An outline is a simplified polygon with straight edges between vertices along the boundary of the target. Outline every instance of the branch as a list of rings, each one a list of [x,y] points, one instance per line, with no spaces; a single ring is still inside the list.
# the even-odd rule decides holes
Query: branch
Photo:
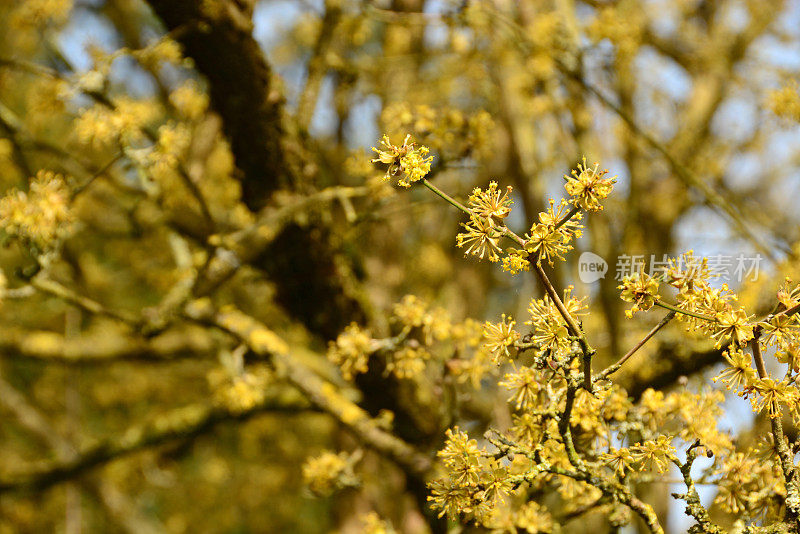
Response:
[[[200,322],[213,325],[229,333],[256,354],[271,357],[275,366],[314,406],[331,415],[352,432],[362,443],[395,462],[410,475],[419,479],[425,479],[433,465],[431,458],[416,451],[412,446],[381,428],[366,411],[345,397],[333,383],[325,381],[301,362],[299,358],[290,354],[288,345],[272,331],[255,319],[229,306],[222,311],[214,310],[207,299],[200,299],[187,306],[187,317]]]
[[[147,423],[133,426],[120,434],[118,438],[109,438],[82,450],[72,459],[46,463],[38,468],[0,481],[0,494],[16,491],[41,491],[61,482],[71,480],[82,475],[92,469],[119,458],[178,439],[193,439],[209,431],[219,423],[230,421],[245,420],[259,413],[270,411],[284,411],[295,412],[309,409],[307,403],[298,400],[269,398],[243,412],[234,412],[221,408],[198,404],[176,409]]]
[[[289,183],[281,142],[284,135],[281,114],[281,96],[271,82],[271,70],[253,36],[250,14],[241,10],[240,3],[227,0],[210,0],[203,2],[192,0],[148,0],[150,5],[169,30],[183,28],[176,38],[184,47],[186,55],[193,59],[199,72],[208,77],[211,105],[222,117],[225,135],[229,139],[237,167],[242,171],[243,200],[252,210],[262,207],[272,192]]]
[[[86,311],[92,314],[107,316],[126,324],[136,327],[140,323],[140,319],[129,313],[110,309],[99,303],[89,298],[79,294],[63,285],[53,280],[43,277],[40,273],[31,279],[31,285],[38,290],[44,293],[57,297]]]
[[[583,355],[583,386],[587,391],[592,392],[592,386],[591,360],[596,352],[588,343],[585,335],[567,309],[555,290],[539,262],[533,262],[534,266],[534,271],[545,289],[547,293],[564,319],[566,323],[571,335],[575,336],[580,344]]]
[[[123,334],[110,336],[107,328],[98,335],[87,334],[67,337],[52,331],[40,330],[31,330],[6,326],[0,332],[0,351],[5,359],[31,360],[49,364],[72,366],[104,365],[125,362],[167,363],[180,360],[212,357],[216,355],[216,345],[208,333],[194,328],[181,331],[177,330],[167,331],[153,338],[132,337]]]
[[[596,351],[589,345],[583,332],[566,308],[543,269],[539,261],[533,261],[534,271],[539,281],[565,321],[570,334],[576,338],[580,344],[583,355],[584,375],[583,387],[589,391],[592,391],[591,360]],[[423,185],[452,205],[471,217],[475,216],[471,210],[432,184],[427,179],[423,179]],[[503,225],[499,230],[507,237],[511,239],[524,248],[527,241]],[[556,228],[564,224],[580,211],[572,208],[556,225]]]
[[[50,447],[60,461],[64,461],[74,459],[78,453],[68,441],[60,435],[37,409],[30,404],[20,392],[0,376],[0,402],[13,413],[21,425],[27,429]],[[163,532],[164,528],[154,518],[143,515],[113,484],[103,479],[97,480],[92,479],[84,481],[83,488],[96,496],[96,501],[102,503],[106,510],[128,533],[135,534]]]
[[[659,299],[654,300],[654,305],[661,307],[665,309],[669,310],[674,313],[678,313],[696,318],[710,322],[718,322],[713,317],[703,314],[682,309],[678,307],[671,304],[665,302]]]
[[[622,357],[618,361],[607,368],[598,375],[597,379],[601,379],[606,378],[620,369],[625,362],[629,359],[648,341],[675,316],[676,312],[671,310],[657,325],[646,334],[644,338],[635,345]]]
[[[787,496],[785,502],[787,519],[797,520],[800,513],[800,498],[798,484],[798,473],[794,463],[794,453],[789,450],[785,438],[781,419],[782,415],[780,409],[778,413],[769,417],[776,450],[780,462],[786,488]],[[768,377],[760,347],[761,326],[759,324],[754,330],[754,336],[750,344],[759,378],[764,379]]]
[[[299,96],[297,111],[297,122],[302,129],[307,131],[316,108],[320,88],[326,72],[327,54],[332,43],[334,34],[341,16],[341,9],[337,2],[325,1],[325,14],[321,22],[320,31],[313,49],[307,68],[306,84]]]
[[[195,296],[208,295],[232,276],[242,264],[249,264],[264,254],[280,234],[291,222],[296,215],[305,212],[318,205],[323,206],[329,202],[360,197],[368,195],[372,189],[365,187],[354,187],[334,186],[302,197],[293,203],[279,208],[266,208],[261,211],[256,222],[248,228],[221,237],[213,242],[219,244],[204,274],[195,287]]]
[[[687,503],[686,512],[696,520],[703,533],[712,534],[724,534],[724,531],[712,521],[707,511],[701,502],[691,475],[691,468],[697,456],[697,448],[702,447],[699,438],[688,449],[686,455],[686,460],[683,464],[676,459],[673,459],[673,463],[678,467],[683,477],[684,482],[687,488],[687,494],[682,494],[672,493],[673,498],[684,500]],[[713,454],[707,449],[707,455],[712,458]]]

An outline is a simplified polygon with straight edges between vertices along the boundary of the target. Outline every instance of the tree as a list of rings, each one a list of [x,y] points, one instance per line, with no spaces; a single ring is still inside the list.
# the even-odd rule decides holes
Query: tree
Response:
[[[0,338],[0,444],[0,527],[5,531],[268,532],[442,532],[456,528],[518,532],[619,532],[797,532],[800,509],[798,352],[797,215],[792,201],[798,169],[797,7],[789,3],[723,0],[682,2],[337,0],[319,2],[26,0],[0,3],[0,154],[3,298]]]

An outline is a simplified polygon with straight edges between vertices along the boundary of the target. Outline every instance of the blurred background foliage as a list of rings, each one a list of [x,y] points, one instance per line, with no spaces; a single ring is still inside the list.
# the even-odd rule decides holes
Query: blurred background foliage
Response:
[[[366,449],[358,470],[360,487],[317,499],[303,486],[302,462],[324,449],[355,450],[362,445],[330,416],[318,413],[263,360],[240,348],[219,330],[177,316],[174,305],[188,279],[194,295],[234,306],[277,331],[303,361],[418,449],[433,454],[452,422],[476,430],[511,417],[486,368],[467,383],[447,378],[440,355],[424,374],[405,380],[384,372],[388,362],[375,355],[368,372],[350,385],[320,353],[351,320],[383,339],[398,332],[389,319],[393,304],[413,293],[453,319],[494,319],[502,312],[521,317],[538,288],[529,274],[508,275],[496,265],[465,258],[454,242],[462,216],[424,190],[392,188],[366,151],[385,133],[397,144],[408,134],[434,154],[432,180],[458,199],[493,180],[514,187],[515,209],[508,225],[524,232],[550,199],[563,196],[563,176],[585,156],[619,176],[603,211],[590,215],[576,249],[553,272],[554,284],[588,296],[592,313],[583,321],[601,366],[611,362],[655,324],[649,315],[625,323],[614,276],[619,255],[674,255],[692,247],[697,254],[762,255],[760,275],[740,288],[746,305],[765,312],[783,276],[797,277],[800,111],[796,82],[800,68],[800,4],[795,0],[336,0],[280,1],[0,0],[0,186],[9,196],[24,190],[42,168],[60,174],[68,189],[70,231],[39,244],[7,234],[0,258],[7,280],[0,332],[0,474],[6,479],[72,459],[88,448],[113,452],[54,481],[0,495],[0,532],[352,532],[384,528],[371,512],[391,521],[399,532],[425,532],[424,493],[389,461]],[[713,346],[670,327],[620,372],[620,381],[635,398],[646,388],[698,388],[721,360]],[[159,422],[187,408],[207,410],[208,422],[118,454],[112,446],[144,425],[158,432]],[[203,291],[194,282],[232,238],[245,251],[252,240],[265,242],[232,260],[231,274]],[[584,250],[608,260],[610,274],[593,285],[580,284],[576,260]],[[668,503],[669,486],[653,486],[647,493],[672,533],[687,528]],[[746,439],[765,423],[734,407],[728,423]],[[7,215],[3,226],[22,225],[16,234],[45,232],[42,215]],[[73,295],[83,295],[104,308],[96,314]],[[42,273],[72,294],[42,284]],[[120,320],[119,313],[147,320]]]

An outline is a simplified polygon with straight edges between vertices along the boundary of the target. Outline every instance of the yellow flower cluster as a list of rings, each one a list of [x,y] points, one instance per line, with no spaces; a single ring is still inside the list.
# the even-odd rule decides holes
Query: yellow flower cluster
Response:
[[[183,59],[180,45],[174,40],[168,37],[157,40],[150,45],[140,49],[130,51],[131,56],[137,60],[146,68],[150,70],[156,70],[164,63],[176,65],[181,63]],[[122,52],[128,51],[123,49]]]
[[[374,351],[373,341],[368,332],[362,329],[355,323],[351,323],[335,340],[330,342],[327,354],[329,360],[338,365],[345,380],[352,380],[355,375],[367,372],[369,355]]]
[[[483,335],[485,339],[484,344],[491,354],[496,364],[498,364],[511,357],[510,349],[513,348],[515,342],[520,339],[520,334],[514,330],[516,322],[502,313],[500,322],[496,323],[486,322],[484,326]]]
[[[761,512],[775,518],[780,509],[768,503],[800,504],[797,488],[780,484],[780,476],[788,480],[792,451],[782,438],[764,449],[767,460],[757,468],[737,450],[730,433],[718,428],[725,396],[720,390],[661,392],[647,389],[634,404],[626,391],[608,380],[638,348],[675,316],[692,331],[715,341],[728,364],[719,377],[728,388],[750,399],[754,410],[768,414],[778,429],[785,410],[800,422],[800,391],[796,385],[800,368],[800,286],[788,282],[777,291],[779,306],[763,320],[754,321],[726,285],[716,286],[706,259],[698,259],[691,251],[670,262],[664,274],[653,278],[641,268],[620,283],[621,299],[633,304],[627,316],[659,306],[671,311],[634,349],[599,373],[592,372],[593,348],[588,344],[580,318],[587,313],[584,300],[572,296],[572,286],[559,299],[541,266],[534,265],[546,291],[544,297],[530,301],[529,333],[517,332],[515,320],[503,314],[498,323],[438,322],[423,301],[409,296],[395,308],[395,321],[403,325],[403,339],[394,338],[388,368],[394,373],[400,362],[409,374],[419,373],[429,362],[441,362],[445,371],[478,387],[490,371],[516,357],[497,385],[510,390],[511,426],[502,433],[493,430],[484,434],[485,446],[457,428],[447,431],[447,440],[439,455],[446,473],[429,484],[432,507],[450,519],[472,520],[488,529],[548,529],[553,518],[543,508],[504,498],[519,489],[524,493],[552,483],[562,498],[576,508],[597,506],[603,496],[609,501],[599,505],[616,526],[632,522],[631,510],[655,525],[655,515],[631,503],[630,482],[649,480],[666,473],[671,464],[682,469],[690,493],[683,497],[695,517],[706,511],[693,494],[691,475],[686,475],[699,451],[718,459],[705,473],[718,476],[719,502],[723,509],[750,517]],[[515,272],[529,269],[533,261],[562,259],[581,232],[581,211],[600,211],[616,180],[584,161],[564,179],[569,199],[551,204],[523,239],[505,225],[513,203],[511,187],[503,191],[494,180],[486,189],[474,188],[465,206],[431,184],[426,187],[471,217],[457,237],[457,245],[473,255],[496,262],[503,258],[504,270]],[[787,374],[781,380],[768,376],[760,350],[762,344],[775,348],[775,359],[786,364]],[[437,340],[450,340],[451,357],[429,356],[435,324],[439,324]],[[674,305],[661,294],[662,286],[676,290]],[[522,248],[503,250],[501,237],[516,242]],[[384,162],[399,165],[397,154],[388,153]],[[686,462],[679,458],[676,447],[686,447]],[[533,351],[533,358],[519,359],[526,351]],[[473,357],[464,357],[467,346]],[[744,352],[751,344],[752,356]]]
[[[771,462],[764,462],[745,453],[736,452],[722,461],[721,470],[723,475],[718,483],[719,491],[714,502],[728,513],[740,515],[759,515],[774,507],[773,491],[777,490],[785,496],[785,490],[782,486],[781,478],[776,472],[776,466]]]
[[[30,183],[28,192],[14,189],[0,200],[0,223],[7,234],[16,237],[37,248],[41,251],[56,248],[63,239],[73,232],[75,219],[70,208],[70,193],[63,176],[50,171],[40,170]]]
[[[250,410],[264,401],[266,387],[269,381],[268,375],[261,373],[257,373],[243,372],[241,375],[233,377],[228,383],[221,384],[214,389],[214,399],[217,404],[224,407],[233,413],[242,413]]]
[[[648,440],[634,445],[629,448],[610,449],[608,453],[601,454],[601,461],[616,472],[620,476],[624,476],[626,472],[634,470],[654,470],[661,474],[667,470],[669,463],[676,459],[674,447],[670,444],[671,440],[668,436],[660,435],[654,440]]]
[[[677,260],[672,259],[664,277],[666,283],[678,290],[676,309],[679,313],[678,319],[688,323],[691,329],[708,335],[715,340],[718,348],[727,343],[736,347],[743,346],[754,338],[754,325],[744,308],[733,305],[737,298],[725,284],[715,289],[710,282],[712,276],[707,264],[707,259],[697,259],[690,250]],[[672,307],[659,299],[659,281],[642,270],[626,277],[618,288],[622,290],[620,298],[635,305],[625,313],[630,318],[637,310],[648,310],[655,304],[667,307]],[[778,316],[763,325],[771,341],[796,329],[795,318]]]
[[[641,8],[636,2],[621,2],[615,5],[604,7],[598,11],[598,15],[587,29],[588,36],[595,42],[607,39],[616,46],[618,55],[621,60],[628,61],[633,58],[641,44],[645,21]]]
[[[189,80],[170,92],[169,99],[170,102],[182,117],[188,120],[196,120],[203,116],[207,109],[209,104],[209,98],[207,94],[203,92],[197,83],[193,80]]]
[[[502,230],[497,227],[491,219],[473,216],[469,222],[462,224],[464,230],[456,236],[456,240],[458,248],[465,248],[465,255],[471,255],[476,256],[481,259],[485,258],[492,262],[496,262],[500,260],[500,254],[502,254],[502,249],[499,244],[499,240],[503,234]]]
[[[551,514],[541,505],[533,501],[529,501],[517,510],[514,517],[514,525],[523,531],[531,534],[548,533],[553,531],[553,520]]]
[[[155,118],[158,108],[151,102],[135,100],[127,97],[121,97],[114,102],[115,106],[113,109],[101,104],[97,104],[87,109],[83,110],[74,123],[74,130],[80,142],[98,148],[103,148],[118,141],[127,146],[143,139],[142,127],[149,123]]]
[[[158,127],[158,138],[152,149],[148,151],[142,163],[153,172],[154,177],[161,178],[166,173],[176,168],[186,153],[191,142],[191,133],[186,125],[182,123],[171,122]]]
[[[522,366],[513,372],[505,375],[503,380],[498,384],[514,392],[508,400],[509,403],[513,404],[516,410],[525,410],[538,404],[539,395],[543,388],[542,384],[544,381],[539,372],[532,368],[527,366]]]
[[[608,170],[598,171],[599,164],[595,163],[594,167],[587,166],[585,156],[582,164],[578,164],[577,169],[573,169],[570,175],[565,175],[565,189],[571,197],[570,202],[575,206],[588,211],[596,211],[604,209],[601,203],[611,192],[617,176],[607,178]]]
[[[400,379],[406,379],[415,377],[421,374],[425,368],[427,359],[428,361],[431,355],[428,351],[420,347],[409,347],[407,346],[391,353],[386,365],[386,369]]]
[[[504,193],[499,192],[497,182],[492,181],[485,191],[480,188],[475,188],[469,198],[469,206],[471,215],[469,223],[462,223],[463,231],[457,235],[456,241],[459,248],[465,247],[465,255],[472,255],[494,262],[498,262],[503,251],[499,244],[499,240],[502,236],[504,225],[503,221],[510,213],[513,200],[510,196],[512,189],[509,185]]]
[[[428,157],[428,148],[423,146],[417,147],[412,141],[409,133],[404,140],[401,146],[392,145],[386,134],[381,141],[381,149],[373,147],[372,149],[379,156],[371,161],[388,165],[384,179],[388,180],[399,175],[398,185],[405,187],[410,187],[411,183],[421,180],[429,173],[433,156]]]
[[[492,512],[498,505],[502,504],[512,489],[508,476],[508,469],[486,453],[485,449],[479,449],[476,441],[456,427],[446,432],[447,438],[445,446],[438,454],[447,470],[447,476],[430,482],[431,494],[428,499],[435,510],[439,510],[439,517],[446,515],[451,520],[462,516],[480,523],[490,520]]]
[[[387,372],[400,379],[415,379],[421,376],[431,361],[441,362],[452,351],[457,351],[459,358],[448,361],[448,367],[461,383],[470,379],[477,388],[483,376],[494,371],[491,348],[496,343],[503,343],[495,335],[485,334],[483,325],[471,319],[454,323],[444,309],[430,306],[425,300],[413,295],[406,295],[393,306],[391,320],[397,334],[393,337],[382,339],[373,339],[369,332],[352,322],[328,347],[328,358],[339,367],[345,379],[350,380],[357,375],[367,371],[370,358],[381,358]],[[509,330],[508,336],[515,340],[519,336]],[[505,330],[513,327],[513,320],[511,324],[506,323]],[[510,341],[507,350],[512,348],[513,341]],[[503,351],[498,345],[497,350]]]
[[[525,251],[533,255],[539,263],[543,258],[552,266],[554,257],[564,261],[564,254],[573,248],[570,242],[575,238],[581,237],[583,227],[580,223],[583,214],[577,213],[567,219],[567,201],[562,200],[556,209],[554,200],[550,199],[548,211],[539,213],[539,222],[534,224],[526,236],[527,241],[525,247]]]
[[[341,452],[337,454],[331,451],[324,451],[317,456],[307,459],[302,469],[304,483],[312,493],[318,496],[327,496],[344,488],[358,486],[360,482],[358,478],[354,473],[354,467],[360,460],[362,455],[359,450],[351,454]]]
[[[410,132],[414,137],[441,154],[445,154],[449,159],[487,154],[490,147],[491,132],[494,126],[494,122],[486,111],[479,111],[468,116],[458,109],[452,108],[436,109],[426,105],[413,106],[405,102],[388,104],[381,113],[381,122],[390,136],[402,135],[403,132]]]
[[[363,524],[362,534],[395,534],[396,532],[392,525],[389,521],[381,519],[379,515],[373,511],[361,517],[361,521]]]
[[[773,91],[769,94],[767,104],[771,111],[777,115],[800,123],[800,85],[795,81],[777,90]]]
[[[563,364],[573,355],[572,344],[566,322],[555,304],[547,294],[541,299],[531,299],[528,309],[530,319],[524,323],[531,326],[533,330],[531,338],[533,342],[537,344],[537,354],[549,359],[551,364]],[[581,316],[586,314],[585,298],[578,299],[572,295],[572,285],[565,289],[562,301],[568,313],[576,320]]]
[[[737,296],[731,292],[725,283],[719,288],[713,288],[710,282],[712,277],[705,258],[698,260],[690,250],[679,260],[672,260],[666,274],[666,282],[678,290],[678,308],[688,313],[679,314],[679,319],[686,321],[692,327],[715,338],[718,348],[727,342],[742,347],[753,338],[753,326],[749,322],[750,318],[742,307],[736,307],[732,304],[737,300]]]
[[[480,188],[475,188],[469,198],[469,206],[474,214],[481,218],[489,219],[493,219],[500,222],[510,214],[513,201],[509,196],[513,190],[511,186],[508,185],[505,192],[498,190],[498,185],[496,181],[491,181],[487,190],[485,191]]]
[[[625,311],[626,317],[631,318],[638,311],[644,311],[649,310],[658,299],[659,285],[659,281],[644,271],[644,266],[640,266],[639,271],[631,274],[623,278],[622,282],[618,287],[621,291],[621,300],[633,303],[632,307]]]
[[[509,254],[502,259],[502,266],[503,270],[514,275],[520,272],[530,270],[530,263],[527,259],[527,253],[523,250],[511,250]]]

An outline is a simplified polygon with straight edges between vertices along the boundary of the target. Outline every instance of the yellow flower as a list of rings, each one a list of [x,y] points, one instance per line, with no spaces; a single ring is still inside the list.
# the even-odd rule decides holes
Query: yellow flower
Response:
[[[184,117],[190,120],[195,120],[201,117],[205,112],[208,107],[209,101],[209,97],[204,93],[196,82],[192,80],[188,80],[169,94],[169,100],[179,113]]]
[[[775,90],[770,93],[768,99],[768,106],[776,115],[796,121],[800,122],[800,87],[796,81],[787,84],[779,90]]]
[[[634,459],[629,449],[625,448],[617,449],[611,448],[609,452],[602,454],[600,458],[602,462],[610,467],[620,476],[624,476],[627,471],[632,471],[633,469]]]
[[[800,371],[800,359],[797,354],[800,354],[800,343],[793,342],[784,345],[781,350],[777,350],[775,357],[781,363],[787,364],[792,372],[796,373]]]
[[[751,399],[754,407],[759,412],[767,410],[771,418],[779,417],[781,403],[792,405],[798,401],[798,391],[796,387],[789,384],[785,381],[778,382],[772,378],[754,379],[753,388],[758,396]]]
[[[452,475],[455,482],[460,485],[474,484],[479,480],[480,470],[480,461],[481,451],[478,447],[476,439],[470,439],[466,433],[460,431],[459,427],[455,427],[446,431],[447,440],[444,447],[437,454]]]
[[[361,517],[361,522],[363,523],[364,527],[362,531],[363,534],[395,534],[395,530],[389,521],[382,520],[378,514],[374,512],[367,513]]]
[[[400,302],[395,304],[393,308],[393,315],[396,320],[406,327],[410,328],[421,327],[425,322],[428,304],[415,295],[405,295]]]
[[[496,181],[491,181],[486,192],[479,188],[475,188],[469,198],[469,206],[474,214],[489,220],[496,219],[501,220],[507,217],[510,212],[513,201],[509,196],[513,189],[509,185],[504,193],[497,189],[498,185]]]
[[[783,305],[785,309],[789,309],[800,303],[800,284],[794,285],[789,277],[786,277],[784,283],[777,292],[777,300]]]
[[[749,509],[753,509],[753,501],[758,497],[757,493],[771,477],[768,472],[769,466],[764,463],[741,452],[737,452],[722,460],[722,472],[724,476],[718,482],[719,492],[714,502],[720,505],[727,513],[741,514]]]
[[[544,507],[533,501],[529,501],[518,509],[514,518],[514,524],[519,528],[526,532],[533,534],[540,533],[552,532],[553,528],[553,521],[551,516]]]
[[[405,347],[393,353],[386,365],[386,370],[392,373],[398,378],[405,379],[412,378],[420,374],[425,368],[425,361],[430,359],[430,355],[424,348],[419,348]]]
[[[715,314],[717,324],[712,325],[714,331],[711,336],[717,340],[717,347],[721,346],[726,339],[730,339],[731,343],[742,346],[753,338],[753,326],[748,323],[748,317],[743,308],[734,309],[729,306],[724,310]]]
[[[708,286],[708,280],[713,276],[710,271],[707,258],[695,258],[693,250],[689,250],[678,258],[669,260],[669,267],[666,273],[665,279],[667,283],[685,294],[697,291]]]
[[[523,250],[518,250],[514,249],[509,252],[509,254],[502,259],[502,266],[503,270],[509,272],[513,275],[517,274],[522,271],[530,271],[530,263],[527,258],[527,253]]]
[[[503,358],[510,358],[510,354],[509,347],[513,345],[520,337],[519,333],[514,330],[515,321],[508,317],[508,322],[505,314],[502,314],[500,322],[495,324],[487,321],[484,326],[483,334],[486,340],[484,344],[489,350],[493,356],[495,363],[499,364]]]
[[[214,392],[214,399],[216,403],[226,408],[232,413],[237,414],[250,410],[264,401],[266,395],[265,390],[270,380],[270,374],[265,372],[245,372],[240,375],[233,377],[226,382],[218,385]]]
[[[483,259],[485,258],[492,262],[497,262],[500,258],[499,254],[502,250],[499,245],[499,240],[502,235],[501,231],[492,224],[490,220],[477,217],[472,217],[469,223],[462,224],[465,230],[457,235],[457,246],[460,248],[466,246],[465,255],[473,255]]]
[[[539,354],[549,352],[556,361],[570,351],[571,345],[568,328],[564,319],[556,306],[546,294],[542,299],[532,299],[529,304],[528,311],[532,319],[524,323],[533,327],[532,341],[539,346],[538,350]],[[564,291],[563,303],[569,314],[575,319],[580,315],[585,315],[586,305],[583,303],[584,299],[579,299],[571,295],[572,285]]]
[[[382,150],[374,147],[371,149],[379,155],[371,161],[389,165],[383,179],[387,180],[402,174],[398,181],[398,185],[409,188],[411,183],[421,180],[429,173],[433,156],[428,157],[429,149],[423,146],[418,148],[411,141],[411,136],[407,135],[401,147],[392,145],[388,136],[384,135],[381,141]]]
[[[730,366],[722,371],[714,380],[715,382],[721,378],[728,389],[736,390],[740,387],[746,387],[752,384],[756,376],[755,372],[750,364],[751,359],[750,355],[745,353],[739,347],[731,346],[727,351],[723,351],[723,356]]]
[[[133,51],[131,55],[139,61],[145,67],[152,70],[157,70],[163,63],[178,64],[182,61],[182,55],[180,45],[174,40],[168,37],[164,37],[152,44],[141,49]]]
[[[351,323],[335,340],[330,342],[327,354],[329,360],[340,367],[343,377],[347,380],[352,380],[355,375],[366,372],[368,367],[368,358],[372,351],[373,340],[366,331],[362,330],[356,323]]]
[[[586,160],[584,156],[582,165],[579,163],[577,169],[573,169],[570,175],[563,175],[566,180],[565,187],[568,194],[572,197],[570,201],[574,206],[579,207],[587,211],[596,211],[604,209],[600,201],[606,198],[612,191],[616,176],[607,179],[608,170],[599,171],[597,162],[593,168],[586,166]]]
[[[620,296],[623,301],[635,303],[632,307],[625,312],[627,317],[631,318],[633,314],[640,310],[645,311],[651,308],[658,299],[659,283],[656,279],[644,272],[642,267],[638,273],[633,273],[625,277],[622,282],[617,288],[622,290]]]
[[[534,405],[543,386],[539,382],[539,375],[533,368],[526,366],[522,366],[514,372],[506,374],[503,381],[498,384],[514,392],[508,401],[514,404],[517,410],[524,410],[530,406]]]
[[[9,235],[18,237],[43,250],[57,246],[60,240],[69,235],[74,227],[74,217],[69,205],[70,194],[63,176],[49,171],[40,170],[30,184],[28,192],[13,190],[0,200],[0,224]]]
[[[426,499],[431,502],[431,508],[439,511],[438,517],[440,518],[446,515],[449,520],[457,520],[462,512],[467,513],[472,510],[470,507],[473,501],[470,491],[466,487],[460,486],[454,482],[449,478],[445,478],[435,480],[429,484],[430,494]]]
[[[323,451],[320,455],[308,459],[302,467],[304,482],[314,495],[323,496],[330,495],[335,491],[343,488],[357,486],[360,482],[353,472],[354,465],[361,459],[362,454],[358,450],[351,454],[341,452],[337,454],[330,451]]]
[[[674,451],[669,437],[661,435],[655,440],[648,440],[643,443],[635,445],[631,448],[632,457],[646,469],[650,469],[654,468],[659,473],[664,473],[667,468],[667,462],[675,458]]]
[[[797,314],[789,316],[784,314],[770,318],[769,320],[760,322],[759,325],[762,329],[762,338],[765,344],[773,346],[782,347],[791,344],[791,340],[796,338],[800,327]]]
[[[580,213],[573,215],[568,221],[561,223],[567,213],[567,202],[562,200],[557,209],[553,206],[555,201],[551,199],[548,210],[539,214],[540,222],[533,225],[526,236],[525,250],[530,253],[536,255],[536,261],[540,263],[543,258],[552,266],[554,258],[564,259],[563,255],[573,248],[570,243],[573,238],[579,238],[582,234],[581,230],[583,226],[579,223],[581,217]]]

